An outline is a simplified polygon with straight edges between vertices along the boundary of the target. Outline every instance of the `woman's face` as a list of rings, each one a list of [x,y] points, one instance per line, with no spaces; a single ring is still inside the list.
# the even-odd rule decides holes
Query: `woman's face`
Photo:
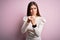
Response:
[[[34,5],[33,4],[30,8],[30,11],[31,15],[36,15],[37,13],[37,7]]]

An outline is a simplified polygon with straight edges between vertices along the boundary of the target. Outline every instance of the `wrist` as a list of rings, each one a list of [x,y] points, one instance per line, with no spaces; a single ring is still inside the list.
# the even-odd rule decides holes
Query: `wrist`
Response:
[[[35,21],[33,24],[32,22],[32,25],[36,25]]]

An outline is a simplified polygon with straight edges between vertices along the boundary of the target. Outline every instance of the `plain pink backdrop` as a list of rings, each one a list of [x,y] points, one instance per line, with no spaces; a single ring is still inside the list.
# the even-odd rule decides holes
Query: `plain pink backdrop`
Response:
[[[23,18],[26,14],[27,10],[27,6],[30,1],[33,1],[31,0],[2,0],[1,2],[0,0],[1,5],[0,9],[1,7],[1,11],[0,15],[1,13],[0,17],[1,16],[0,20],[1,18],[0,22],[1,26],[0,24],[0,38],[4,40],[6,39],[7,40],[9,39],[14,40],[24,40],[25,39],[25,35],[21,34],[21,31],[20,30],[23,23],[22,17]],[[44,26],[44,28],[42,34],[42,40],[60,40],[60,20],[59,22],[60,18],[60,0],[34,0],[38,5],[40,13],[46,20],[46,22]]]

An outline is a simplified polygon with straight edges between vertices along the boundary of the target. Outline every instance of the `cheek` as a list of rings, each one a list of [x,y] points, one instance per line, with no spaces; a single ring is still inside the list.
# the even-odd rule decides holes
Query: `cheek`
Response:
[[[32,14],[32,10],[30,10],[31,15]]]
[[[34,13],[32,12],[36,13],[37,11],[37,9],[33,9],[35,10],[30,10],[31,13]]]
[[[32,10],[29,11],[32,13]]]
[[[35,12],[37,12],[37,9],[35,9]]]
[[[34,12],[37,13],[37,9],[35,9]]]

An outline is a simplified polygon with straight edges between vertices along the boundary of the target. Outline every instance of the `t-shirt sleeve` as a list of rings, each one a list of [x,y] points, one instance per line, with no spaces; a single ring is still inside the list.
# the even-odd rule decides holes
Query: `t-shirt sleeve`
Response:
[[[35,31],[36,36],[39,37],[40,36],[43,29],[44,25],[46,21],[44,18],[39,19],[39,22],[37,23],[37,27],[32,29],[36,30]]]
[[[28,25],[27,21],[27,17],[25,17],[27,16],[23,17],[23,22],[24,20],[21,30],[21,32],[24,33],[28,30],[26,29]]]

